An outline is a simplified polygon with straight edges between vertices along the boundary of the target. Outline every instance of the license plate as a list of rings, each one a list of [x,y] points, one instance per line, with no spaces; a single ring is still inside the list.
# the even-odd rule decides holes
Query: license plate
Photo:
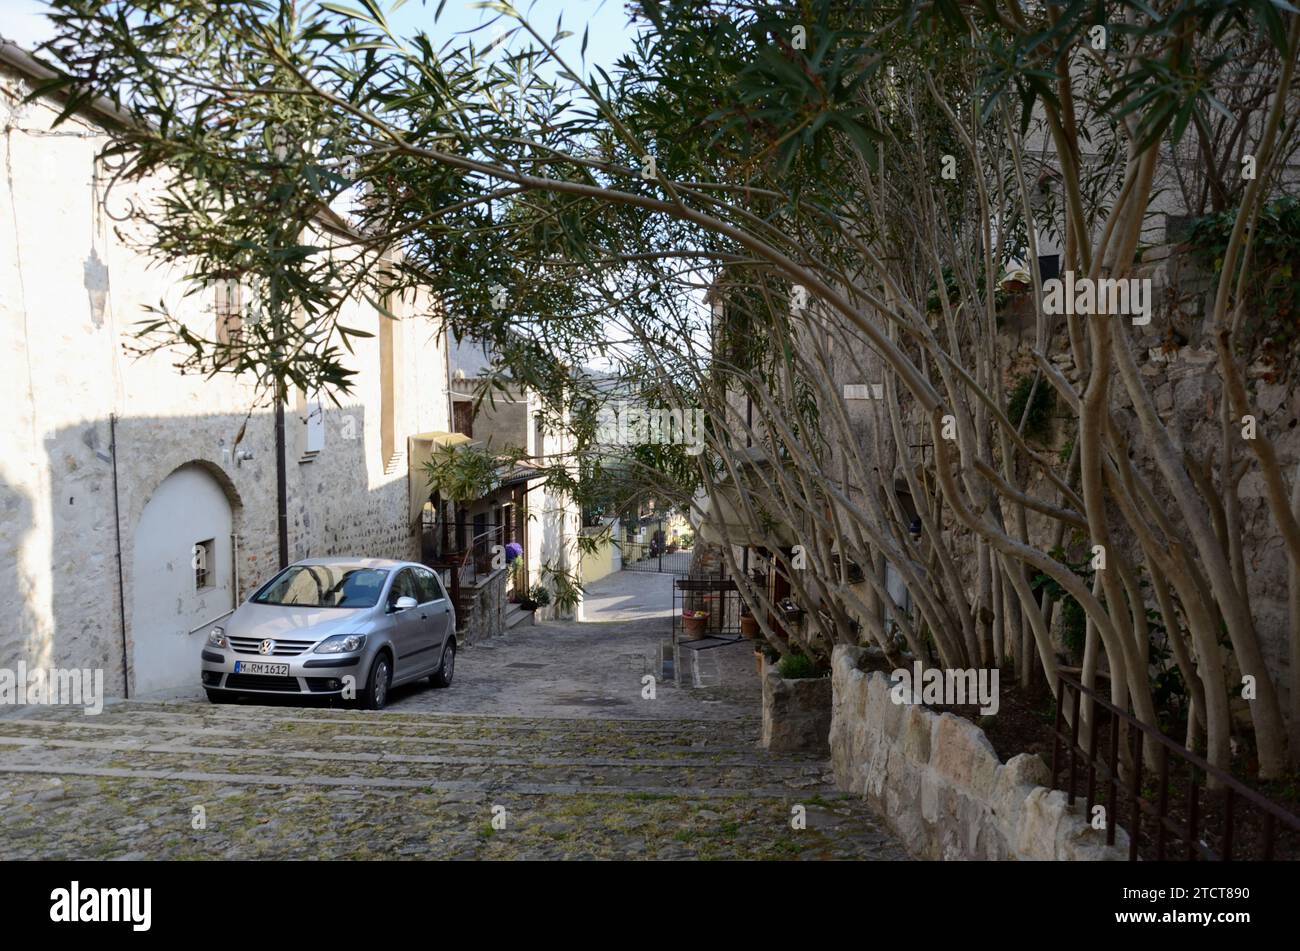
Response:
[[[234,673],[254,675],[276,676],[287,677],[289,673],[289,663],[278,663],[235,661]]]

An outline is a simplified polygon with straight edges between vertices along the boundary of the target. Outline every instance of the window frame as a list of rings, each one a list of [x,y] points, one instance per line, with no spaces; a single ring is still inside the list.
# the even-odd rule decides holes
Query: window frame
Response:
[[[194,561],[202,561],[202,565],[192,563],[194,587],[196,593],[216,588],[214,559],[216,554],[215,537],[195,542],[192,548]],[[203,552],[202,559],[199,558],[199,551]]]
[[[386,601],[386,614],[396,614],[396,601],[403,596],[412,596],[401,594],[399,587],[402,583],[405,576],[414,579],[414,570],[409,566],[398,569],[391,583]],[[412,581],[415,588],[414,595],[418,605],[419,602],[419,589]]]
[[[447,595],[436,573],[427,567],[411,568],[419,584],[426,579],[434,597],[419,602],[422,604],[434,604],[446,599]]]

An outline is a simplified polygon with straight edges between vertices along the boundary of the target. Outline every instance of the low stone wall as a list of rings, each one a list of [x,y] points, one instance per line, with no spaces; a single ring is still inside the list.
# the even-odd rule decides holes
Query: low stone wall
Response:
[[[473,608],[464,627],[457,635],[463,645],[474,643],[500,634],[505,630],[504,619],[506,605],[505,592],[508,571],[498,570],[479,580],[478,584],[461,590],[472,592]]]
[[[871,801],[913,855],[933,859],[1119,860],[1127,858],[1128,836],[1119,828],[1115,847],[1105,846],[1105,832],[1094,830],[1085,822],[1081,803],[1071,810],[1064,792],[1047,788],[1049,770],[1039,755],[1019,754],[1003,765],[983,731],[971,722],[948,713],[937,714],[921,706],[893,703],[886,674],[859,670],[864,650],[838,645],[833,654],[833,700],[829,742],[837,786]]]
[[[782,679],[772,666],[765,663],[763,675],[762,730],[762,744],[765,749],[787,752],[791,751],[828,752],[832,702],[832,684],[829,678]]]

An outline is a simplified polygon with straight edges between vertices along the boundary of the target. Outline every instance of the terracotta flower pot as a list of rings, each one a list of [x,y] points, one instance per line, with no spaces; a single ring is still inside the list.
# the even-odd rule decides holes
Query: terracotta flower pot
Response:
[[[694,613],[683,613],[683,628],[686,634],[695,640],[705,636],[704,629],[708,619],[708,612],[696,612]]]

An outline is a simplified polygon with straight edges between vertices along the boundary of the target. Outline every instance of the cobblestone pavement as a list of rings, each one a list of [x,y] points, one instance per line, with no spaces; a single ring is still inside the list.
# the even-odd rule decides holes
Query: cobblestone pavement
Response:
[[[246,703],[216,706],[190,698],[110,703],[100,716],[84,716],[78,708],[26,708],[0,716],[0,859],[210,858],[769,858],[905,858],[900,846],[865,806],[832,790],[825,760],[769,754],[757,747],[758,682],[744,644],[705,652],[696,661],[664,649],[664,622],[653,618],[633,622],[531,625],[462,652],[451,689],[400,689],[386,711]],[[657,677],[655,699],[642,699],[642,676]],[[791,827],[796,805],[806,814],[806,829]]]

